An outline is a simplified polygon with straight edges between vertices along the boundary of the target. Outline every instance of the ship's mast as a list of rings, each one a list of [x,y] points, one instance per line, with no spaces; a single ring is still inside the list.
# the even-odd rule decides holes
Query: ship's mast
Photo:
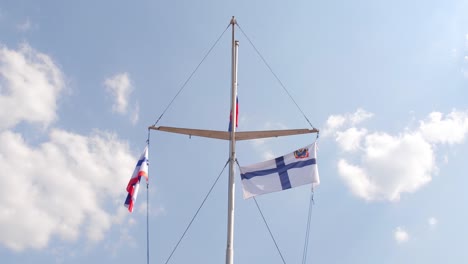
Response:
[[[148,129],[163,131],[173,133],[217,139],[226,140],[230,140],[229,159],[229,175],[228,198],[228,214],[227,237],[226,260],[226,264],[234,264],[234,216],[235,188],[235,176],[236,153],[235,154],[236,141],[266,138],[287,136],[314,133],[318,133],[318,129],[295,129],[279,130],[257,131],[248,131],[236,132],[237,108],[237,70],[238,48],[239,43],[235,38],[235,27],[237,24],[235,17],[233,16],[230,23],[232,30],[232,48],[231,93],[231,131],[223,131],[199,129],[183,128],[152,125]]]
[[[233,258],[234,254],[233,250],[234,246],[234,215],[235,193],[235,166],[236,156],[235,152],[236,140],[235,136],[237,115],[237,67],[237,61],[238,41],[235,40],[235,29],[236,21],[234,15],[231,20],[232,34],[232,49],[231,94],[231,116],[230,147],[229,154],[230,152],[229,167],[228,206],[228,216],[227,237],[226,260],[226,264],[233,264]]]

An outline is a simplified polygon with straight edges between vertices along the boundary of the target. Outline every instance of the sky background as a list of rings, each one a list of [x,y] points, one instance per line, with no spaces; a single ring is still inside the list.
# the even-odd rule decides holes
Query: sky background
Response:
[[[370,1],[366,0],[344,1],[51,1],[1,0],[0,8],[0,254],[3,263],[146,263],[146,190],[142,187],[133,213],[129,214],[123,206],[126,185],[147,140],[147,127],[154,123],[234,15],[241,27],[289,91],[313,125],[320,129],[318,160],[321,185],[315,190],[308,263],[468,263],[467,194],[468,74],[468,2],[461,0]],[[164,263],[208,190],[228,159],[228,142],[152,131],[150,151],[150,263]],[[157,125],[227,130],[230,104],[230,32],[228,30]],[[239,42],[239,131],[308,128],[308,124],[241,32],[236,31]],[[223,263],[225,258],[227,195],[227,174],[226,170],[169,263]],[[257,197],[287,263],[299,263],[302,259],[310,186]],[[252,200],[243,200],[240,178],[236,175],[235,263],[282,263]],[[285,154],[314,142],[314,134],[237,143],[238,161],[243,166]]]

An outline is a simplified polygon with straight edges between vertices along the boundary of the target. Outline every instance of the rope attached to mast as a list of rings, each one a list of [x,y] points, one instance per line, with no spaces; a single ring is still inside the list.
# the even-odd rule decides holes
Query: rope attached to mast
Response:
[[[237,25],[240,30],[254,49],[257,54],[261,59],[266,66],[289,97],[301,113],[308,123],[312,128],[315,128],[310,121],[296,101],[294,99],[288,90],[278,76],[273,70],[266,60],[247,35],[243,30],[239,24],[237,22]]]
[[[231,25],[230,23],[226,28],[221,34],[208,51],[186,80],[180,88],[176,94],[170,102],[156,121],[153,126],[157,126],[156,125],[160,120],[173,103],[178,96],[186,86],[191,79],[205,60],[219,41],[224,34]]]
[[[309,203],[308,219],[307,222],[306,233],[304,245],[303,254],[302,264],[305,264],[307,259],[308,249],[310,233],[311,226],[310,225],[311,222],[312,208],[314,204],[314,193],[313,188],[311,192],[311,197]]]
[[[202,202],[194,215],[189,223],[178,241],[166,261],[165,264],[169,263],[170,260],[177,249],[182,240],[185,236],[187,232],[191,226],[198,214],[205,203],[210,194],[220,178],[226,167],[229,163],[229,160],[228,160],[221,171],[212,185],[208,192],[205,196]]]
[[[315,204],[314,197],[314,187],[312,187],[311,192],[310,200],[309,202],[308,217],[307,222],[305,239],[304,244],[303,255],[302,264],[306,264],[307,257],[308,253],[309,244],[310,236],[311,222],[311,218],[313,206]],[[319,133],[317,133],[315,141],[316,144],[319,138]]]
[[[272,239],[281,258],[284,264],[286,264],[285,260],[274,237],[270,228],[265,218],[255,197],[253,197],[254,201],[259,212],[265,224]]]
[[[275,246],[281,258],[283,263],[286,264],[285,260],[278,245],[274,236],[269,226],[257,201],[255,197],[253,197],[253,199],[260,214],[266,227]],[[240,172],[242,173],[240,164],[239,163],[237,159],[236,158],[236,163],[238,166]]]

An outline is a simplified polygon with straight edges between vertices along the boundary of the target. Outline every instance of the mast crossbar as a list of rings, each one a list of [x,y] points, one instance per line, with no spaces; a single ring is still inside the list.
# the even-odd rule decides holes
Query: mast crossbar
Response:
[[[276,137],[296,135],[312,133],[317,133],[320,131],[317,129],[291,129],[287,130],[277,130],[255,131],[247,131],[235,132],[235,137],[236,141],[247,140]],[[226,140],[230,140],[231,132],[225,131],[209,130],[182,128],[162,126],[157,127],[155,126],[150,126],[149,129],[162,131],[172,133],[203,137],[217,139]]]

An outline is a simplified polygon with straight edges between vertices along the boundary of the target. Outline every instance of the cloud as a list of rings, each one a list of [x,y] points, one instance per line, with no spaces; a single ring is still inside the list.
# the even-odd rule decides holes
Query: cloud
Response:
[[[338,171],[340,175],[345,181],[348,185],[352,192],[356,195],[367,200],[372,200],[378,192],[377,191],[377,185],[373,184],[371,180],[363,169],[357,166],[350,164],[345,160],[341,159],[338,163]]]
[[[3,109],[8,109],[8,111],[0,111],[0,130],[11,128],[23,121],[29,123],[34,123],[46,126],[53,122],[56,118],[57,102],[57,98],[64,89],[64,77],[61,71],[49,56],[36,51],[26,44],[22,45],[19,50],[11,50],[0,44],[0,104]]]
[[[112,225],[120,222],[123,216],[121,206],[122,198],[122,186],[125,186],[136,161],[130,152],[128,144],[112,133],[97,130],[89,135],[79,135],[62,129],[50,128],[50,124],[57,119],[57,101],[64,88],[64,75],[49,56],[36,51],[26,44],[14,51],[0,45],[0,104],[5,111],[0,111],[0,202],[0,244],[15,251],[19,251],[29,248],[40,249],[46,247],[51,239],[55,237],[64,241],[73,241],[83,236],[90,241],[97,241],[103,239],[105,233]],[[46,128],[43,132],[46,137],[45,141],[32,146],[16,126],[22,122],[29,124],[40,124]]]
[[[404,243],[408,241],[410,237],[406,230],[405,230],[401,227],[397,227],[394,232],[394,238],[397,243]]]
[[[276,157],[275,155],[272,151],[268,150],[267,150],[263,152],[263,156],[262,154],[264,160],[271,160],[275,158]]]
[[[344,162],[338,164],[340,174],[356,195],[367,200],[382,199],[387,199],[392,201],[399,200],[401,192],[411,192],[415,191],[431,180],[431,174],[434,170],[435,166],[432,147],[417,134],[406,134],[399,136],[393,136],[383,133],[374,133],[366,135],[363,152],[361,154],[361,163],[358,170],[356,169],[357,174],[346,171],[346,167],[341,166]],[[362,189],[355,189],[356,181],[361,186],[366,186]],[[348,167],[353,166],[348,164]]]
[[[140,108],[138,102],[136,102],[128,114],[129,102],[130,96],[134,89],[128,73],[120,73],[108,78],[104,82],[104,84],[108,93],[113,97],[114,101],[112,107],[112,111],[118,113],[122,115],[128,115],[131,123],[134,125],[138,122],[139,118],[139,112]]]
[[[339,115],[331,115],[327,120],[325,129],[330,131],[334,131],[344,125],[346,121],[346,117]]]
[[[341,132],[341,131],[336,132],[336,140],[337,142],[344,151],[348,152],[357,150],[361,148],[360,143],[362,139],[362,137],[366,135],[368,130],[364,129],[358,129],[354,127],[353,127],[346,130]]]
[[[139,118],[139,105],[140,104],[136,103],[135,107],[131,115],[131,116],[130,120],[133,125],[134,125],[138,122]]]
[[[432,180],[432,175],[438,171],[435,159],[435,144],[458,144],[463,143],[468,132],[468,112],[453,111],[446,115],[436,112],[430,113],[426,119],[419,122],[419,127],[412,130],[408,129],[398,135],[393,135],[383,132],[370,132],[366,129],[352,126],[373,115],[362,110],[358,110],[355,114],[335,115],[332,120],[339,120],[340,126],[336,126],[336,122],[332,122],[328,128],[332,127],[336,130],[332,134],[344,157],[339,159],[337,165],[338,173],[353,194],[368,201],[381,200],[398,201],[402,193],[412,193],[418,190]],[[366,118],[352,118],[357,116]]]
[[[468,132],[468,111],[466,112],[453,111],[445,116],[439,112],[431,112],[426,120],[420,121],[420,125],[419,129],[422,134],[422,136],[432,143],[457,144],[463,143]]]
[[[104,82],[106,89],[113,97],[114,101],[112,108],[113,111],[121,114],[125,114],[127,112],[128,102],[129,97],[133,89],[128,73],[120,73],[106,79]]]
[[[107,202],[120,200],[122,193],[121,186],[124,186],[134,162],[134,158],[129,153],[128,145],[112,134],[98,131],[89,136],[83,136],[55,129],[49,133],[49,140],[37,147],[29,146],[20,134],[8,131],[0,133],[0,166],[4,174],[0,178],[0,199],[2,203],[0,210],[0,243],[14,250],[21,250],[25,248],[44,248],[52,236],[57,236],[64,240],[72,241],[77,239],[83,231],[90,241],[97,241],[103,238],[104,232],[108,230],[112,223],[112,215],[106,211],[105,206]]]
[[[435,228],[437,226],[438,222],[438,221],[435,217],[431,217],[427,219],[428,223],[428,224],[430,228]]]
[[[364,110],[360,108],[354,113],[350,114],[348,113],[344,115],[332,115],[328,118],[324,129],[322,135],[326,137],[329,136],[333,136],[338,130],[344,126],[353,126],[358,124],[374,116],[373,114]]]

